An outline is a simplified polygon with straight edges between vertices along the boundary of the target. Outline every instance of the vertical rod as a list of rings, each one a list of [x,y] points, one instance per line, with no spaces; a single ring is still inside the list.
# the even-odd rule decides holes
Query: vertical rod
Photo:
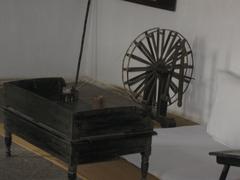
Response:
[[[86,32],[87,24],[89,13],[91,2],[91,0],[88,0],[87,8],[85,18],[84,24],[82,37],[81,42],[80,52],[78,61],[77,70],[75,81],[75,84],[73,88],[76,89],[78,83],[79,75],[80,68],[82,57],[84,45],[85,37]]]

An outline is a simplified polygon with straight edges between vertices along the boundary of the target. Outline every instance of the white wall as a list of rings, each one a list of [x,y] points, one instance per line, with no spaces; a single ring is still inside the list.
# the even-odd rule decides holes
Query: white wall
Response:
[[[211,110],[211,106],[214,99],[214,84],[217,69],[230,69],[239,74],[240,67],[239,56],[240,50],[239,46],[240,38],[239,34],[240,30],[240,24],[238,20],[240,17],[240,1],[236,0],[177,0],[177,8],[176,12],[172,12],[131,3],[120,0],[93,0],[92,14],[88,28],[87,39],[87,47],[85,48],[81,72],[104,82],[122,86],[121,77],[121,68],[123,56],[131,42],[138,34],[152,27],[168,28],[178,31],[186,37],[190,43],[194,52],[195,68],[195,80],[190,87],[182,109],[177,111],[185,116],[193,117],[194,121],[208,121]],[[72,79],[75,74],[76,67],[79,51],[83,20],[87,0],[0,0],[0,78],[14,78],[48,76],[61,76]],[[172,110],[177,110],[173,106]]]
[[[52,76],[62,76],[68,79],[74,79],[79,52],[84,19],[87,0],[1,0],[0,3],[0,78],[14,78]],[[90,74],[91,60],[86,62],[86,58],[87,54],[93,54],[89,49],[85,49],[81,71],[83,73]],[[89,46],[91,44],[92,39],[87,39]],[[88,32],[90,32],[88,26]]]
[[[195,73],[194,75],[196,79],[192,84],[185,99],[184,105],[182,109],[177,111],[185,116],[191,117],[196,121],[208,121],[211,110],[211,106],[214,99],[214,84],[217,69],[223,69],[230,68],[234,71],[240,73],[240,63],[238,58],[240,54],[240,38],[239,34],[240,30],[240,24],[238,20],[240,19],[240,1],[234,0],[177,0],[177,7],[176,12],[172,12],[131,3],[120,0],[102,0],[98,1],[97,16],[97,55],[98,79],[109,83],[121,85],[121,65],[124,54],[133,39],[140,33],[152,27],[168,28],[178,31],[185,36],[190,43],[194,52],[195,68]],[[173,111],[177,110],[173,107]]]

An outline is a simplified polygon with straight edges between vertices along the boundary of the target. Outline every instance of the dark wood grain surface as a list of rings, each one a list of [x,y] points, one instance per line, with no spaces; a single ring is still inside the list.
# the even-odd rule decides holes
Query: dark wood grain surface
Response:
[[[7,148],[7,155],[11,154],[10,149],[11,133],[18,135],[29,142],[55,156],[69,164],[69,180],[74,180],[76,177],[76,167],[78,164],[108,160],[120,157],[122,155],[134,153],[140,153],[142,156],[142,176],[144,180],[146,176],[148,168],[148,162],[151,151],[151,139],[154,134],[152,121],[148,118],[145,118],[146,112],[139,105],[134,103],[130,100],[108,90],[86,83],[78,89],[78,99],[72,103],[66,102],[62,100],[62,91],[65,84],[62,78],[50,78],[48,84],[48,79],[44,78],[42,79],[36,79],[11,82],[4,84],[3,93],[3,102],[2,107],[4,114],[4,121],[6,133],[5,140]]]

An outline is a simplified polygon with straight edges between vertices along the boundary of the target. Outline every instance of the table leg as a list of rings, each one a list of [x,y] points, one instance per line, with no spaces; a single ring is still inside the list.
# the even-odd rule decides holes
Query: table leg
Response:
[[[219,179],[220,180],[226,180],[227,175],[230,167],[230,165],[224,165],[221,175]]]
[[[68,180],[76,180],[77,176],[76,170],[77,172],[77,166],[75,165],[70,165],[68,169]]]
[[[150,152],[145,152],[141,153],[142,160],[141,163],[141,176],[142,174],[141,180],[146,180],[148,172],[149,164],[149,160]]]
[[[11,156],[11,148],[12,140],[12,136],[11,132],[9,132],[6,128],[5,130],[5,134],[4,138],[6,149],[6,156],[9,157]]]

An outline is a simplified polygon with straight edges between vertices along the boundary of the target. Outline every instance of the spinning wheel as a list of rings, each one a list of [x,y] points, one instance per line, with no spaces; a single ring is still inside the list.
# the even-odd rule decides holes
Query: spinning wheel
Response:
[[[166,29],[153,28],[146,31],[141,34],[132,42],[125,55],[123,60],[122,71],[122,77],[124,86],[130,93],[132,99],[152,109],[152,112],[155,112],[156,117],[166,116],[167,106],[172,104],[177,101],[179,108],[182,104],[182,98],[187,89],[192,78],[193,68],[193,57],[191,47],[185,38],[180,34],[178,32]]]

